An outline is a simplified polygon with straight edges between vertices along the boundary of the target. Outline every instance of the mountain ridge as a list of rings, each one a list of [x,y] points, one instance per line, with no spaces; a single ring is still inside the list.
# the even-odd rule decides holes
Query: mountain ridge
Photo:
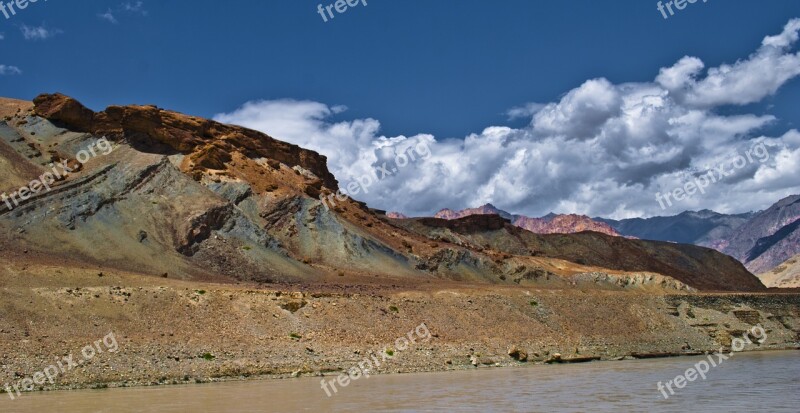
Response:
[[[0,132],[0,184],[7,190],[38,175],[55,159],[76,159],[78,151],[101,138],[108,138],[116,148],[107,155],[95,157],[47,191],[41,191],[18,207],[0,214],[0,242],[7,257],[68,262],[180,279],[233,283],[358,283],[412,285],[444,280],[457,283],[518,284],[574,288],[579,279],[587,288],[677,291],[695,290],[763,290],[763,285],[751,274],[718,254],[693,246],[674,247],[645,241],[637,242],[617,237],[599,237],[591,232],[557,235],[558,245],[584,252],[574,256],[538,255],[524,249],[507,252],[515,237],[531,232],[518,229],[502,232],[494,247],[444,239],[429,231],[417,232],[349,197],[328,210],[318,198],[335,192],[338,183],[327,168],[325,157],[252,130],[223,124],[146,105],[114,106],[95,113],[68,96],[54,94],[38,96],[30,106],[4,102]],[[618,250],[636,250],[641,262],[632,266]],[[546,271],[552,279],[518,276]],[[586,245],[591,245],[594,257],[584,258]],[[586,264],[572,263],[568,259],[589,259]],[[543,219],[557,223],[558,216]]]

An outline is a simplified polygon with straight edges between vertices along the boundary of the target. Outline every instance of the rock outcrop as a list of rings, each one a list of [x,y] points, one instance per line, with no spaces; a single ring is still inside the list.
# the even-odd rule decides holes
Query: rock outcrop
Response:
[[[177,152],[187,156],[181,169],[188,172],[203,169],[225,170],[227,163],[232,161],[234,153],[240,153],[249,158],[268,158],[292,167],[298,166],[308,170],[321,179],[325,186],[333,191],[338,189],[337,180],[328,170],[326,157],[291,144],[277,140],[263,133],[241,127],[222,124],[214,121],[186,115],[152,106],[110,106],[104,111],[95,113],[74,99],[60,94],[43,94],[34,99],[35,113],[70,130],[129,140],[134,147],[143,151],[168,154]]]

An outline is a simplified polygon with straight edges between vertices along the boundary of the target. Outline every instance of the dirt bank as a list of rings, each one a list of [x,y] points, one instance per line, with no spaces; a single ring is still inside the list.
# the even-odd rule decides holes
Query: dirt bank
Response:
[[[271,286],[263,290],[249,285],[206,284],[104,271],[100,269],[16,264],[5,262],[0,271],[0,384],[17,383],[72,353],[78,359],[82,348],[113,332],[120,348],[116,353],[106,352],[58,376],[53,384],[36,385],[37,389],[130,386],[331,373],[350,368],[370,354],[393,353],[375,372],[384,373],[448,370],[520,364],[508,354],[512,346],[519,350],[513,355],[527,354],[527,362],[551,362],[557,352],[566,361],[688,354],[716,350],[757,323],[767,331],[768,340],[760,346],[748,346],[748,350],[797,348],[800,328],[800,294],[728,294],[672,295],[590,290],[533,289],[522,287],[428,283],[420,286],[361,285]],[[397,350],[395,341],[423,323],[431,333],[430,340],[416,342],[404,351]]]

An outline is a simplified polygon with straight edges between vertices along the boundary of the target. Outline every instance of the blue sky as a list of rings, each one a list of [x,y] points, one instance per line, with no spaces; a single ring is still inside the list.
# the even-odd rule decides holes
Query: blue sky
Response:
[[[256,1],[89,1],[40,0],[8,19],[0,15],[0,73],[0,96],[29,99],[44,91],[69,94],[97,111],[111,104],[148,103],[204,117],[227,115],[230,122],[248,123],[233,116],[246,102],[265,101],[318,103],[328,108],[269,106],[270,110],[283,110],[330,130],[339,123],[378,120],[380,128],[361,144],[374,146],[379,137],[409,137],[430,133],[436,142],[461,139],[495,125],[525,131],[533,113],[509,120],[508,110],[531,103],[554,103],[591,79],[605,79],[615,86],[633,82],[653,82],[661,69],[672,66],[686,55],[701,58],[705,69],[745,59],[759,48],[765,36],[778,34],[792,17],[800,17],[800,1],[700,0],[665,20],[651,0],[578,1],[368,0],[325,23],[317,12],[317,4],[329,5],[333,1],[280,0]],[[442,207],[464,207],[488,200],[517,213],[544,214],[551,210],[615,216],[648,215],[705,207],[731,212],[762,207],[768,200],[741,204],[736,198],[700,199],[662,211],[653,200],[654,189],[670,190],[653,175],[648,183],[612,171],[604,177],[627,189],[641,183],[642,201],[621,210],[608,203],[586,206],[589,201],[574,194],[591,189],[598,196],[603,184],[570,177],[529,175],[530,179],[553,179],[555,187],[526,186],[523,195],[496,183],[509,159],[497,158],[481,180],[472,183],[482,190],[458,189],[459,182],[433,184],[429,175],[418,177],[412,193],[419,204],[411,205],[391,193],[402,186],[388,184],[381,195],[364,195],[379,207],[420,214]],[[716,104],[705,109],[719,116],[773,116],[771,121],[732,132],[733,138],[778,137],[800,124],[800,83],[792,75],[774,92],[744,104]],[[365,155],[325,153],[326,144],[288,136],[328,155],[339,180],[356,179],[358,172],[346,167]],[[654,161],[673,165],[673,170],[658,169],[658,173],[690,172],[700,150],[696,145],[683,153],[690,158]],[[798,188],[785,185],[776,189],[753,191],[767,198],[785,194]],[[560,193],[543,199],[542,191]],[[729,197],[742,189],[726,188]],[[440,159],[440,169],[452,166]]]

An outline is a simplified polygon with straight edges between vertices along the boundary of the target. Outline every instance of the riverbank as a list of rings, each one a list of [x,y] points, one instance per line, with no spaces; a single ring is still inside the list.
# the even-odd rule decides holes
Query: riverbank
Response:
[[[355,411],[424,412],[454,411],[483,413],[532,411],[553,412],[598,411],[603,412],[636,411],[658,412],[695,411],[711,412],[744,411],[795,412],[800,400],[800,359],[797,352],[768,351],[738,354],[723,367],[712,369],[705,379],[697,379],[664,400],[655,384],[670,377],[703,360],[702,356],[549,366],[523,366],[516,368],[480,369],[442,373],[396,374],[372,377],[368,380],[360,380],[332,397],[327,397],[320,387],[319,379],[310,377],[286,380],[246,381],[198,385],[185,385],[36,393],[14,401],[0,396],[0,409],[9,413],[31,413],[52,410],[54,405],[64,412],[167,413],[234,411],[244,413],[312,411],[351,412]]]
[[[370,355],[379,356],[381,363],[369,370],[375,374],[461,370],[563,361],[613,360],[715,352],[758,323],[765,328],[767,339],[762,345],[748,345],[747,350],[797,349],[800,326],[800,294],[661,294],[620,291],[540,289],[521,287],[435,283],[420,285],[348,285],[264,286],[209,284],[87,269],[5,264],[0,279],[0,384],[4,385],[29,377],[70,353],[76,353],[113,331],[119,346],[118,352],[101,354],[58,376],[53,383],[36,384],[35,390],[146,386],[266,378],[331,375],[350,369]],[[418,340],[400,352],[398,340],[423,323],[431,334],[427,341]]]

